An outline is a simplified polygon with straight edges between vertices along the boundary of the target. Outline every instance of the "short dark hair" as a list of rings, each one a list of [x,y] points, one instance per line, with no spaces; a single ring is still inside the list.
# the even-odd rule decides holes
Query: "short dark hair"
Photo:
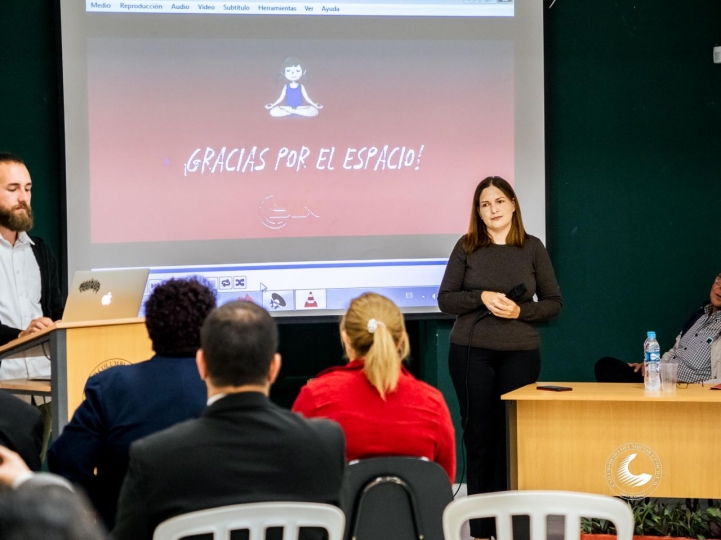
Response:
[[[5,490],[0,493],[0,528],[3,540],[23,540],[31,538],[42,538],[46,540],[103,540],[107,538],[101,526],[96,523],[96,517],[90,505],[84,497],[63,487],[40,485],[23,485],[15,490]]]
[[[205,319],[216,305],[215,294],[202,278],[194,277],[186,279],[170,279],[155,287],[145,305],[146,326],[155,352],[161,355],[175,357],[194,356],[200,345],[200,329]]]
[[[275,322],[267,311],[251,302],[237,301],[228,303],[212,311],[203,325],[201,333],[201,346],[205,359],[208,377],[215,386],[239,386],[251,384],[262,384],[266,381],[272,360],[278,348],[278,332]]]
[[[6,152],[0,152],[0,163],[16,163],[21,165],[25,165],[24,161],[20,158],[12,153]]]

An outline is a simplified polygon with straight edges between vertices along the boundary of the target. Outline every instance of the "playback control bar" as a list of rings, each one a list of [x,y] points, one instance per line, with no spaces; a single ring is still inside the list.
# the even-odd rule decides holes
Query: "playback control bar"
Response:
[[[251,301],[262,306],[272,314],[279,316],[331,315],[345,312],[352,299],[366,292],[375,292],[389,298],[405,312],[438,313],[437,296],[439,286],[447,263],[447,259],[424,259],[420,260],[397,260],[314,263],[275,263],[271,264],[194,267],[161,267],[151,268],[145,293],[147,297],[155,286],[170,278],[202,277],[216,290],[219,305],[236,300]]]

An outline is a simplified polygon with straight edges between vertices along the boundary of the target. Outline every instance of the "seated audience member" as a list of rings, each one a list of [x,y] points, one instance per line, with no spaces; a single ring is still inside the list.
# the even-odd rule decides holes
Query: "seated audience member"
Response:
[[[345,463],[343,433],[338,425],[324,420],[308,421],[273,404],[268,398],[270,387],[280,371],[281,359],[277,353],[278,335],[275,323],[264,309],[250,302],[239,301],[226,304],[212,312],[202,326],[201,349],[197,355],[198,371],[207,384],[208,406],[200,418],[188,421],[133,443],[130,450],[129,468],[121,491],[115,528],[112,533],[114,540],[143,540],[152,538],[155,527],[163,521],[174,516],[203,509],[243,503],[275,501],[290,501],[338,504]]]
[[[361,458],[392,455],[425,457],[440,464],[453,482],[455,478],[455,444],[454,431],[448,408],[441,393],[429,385],[414,378],[402,365],[402,361],[409,353],[408,337],[405,330],[403,315],[392,301],[378,294],[368,293],[353,300],[340,325],[342,341],[350,361],[346,366],[329,368],[303,387],[292,408],[306,417],[322,417],[334,420],[341,425],[346,436],[347,456],[349,461]]]
[[[721,273],[715,277],[710,293],[710,299],[686,321],[672,348],[663,355],[662,362],[674,362],[679,364],[678,382],[696,383],[708,380],[721,378]],[[598,382],[643,382],[643,363],[626,363],[611,357],[604,357],[595,364],[595,375]]]
[[[42,472],[38,473],[31,471],[25,462],[19,454],[5,447],[0,446],[0,486],[6,486],[13,489],[17,489],[23,486],[52,486],[64,488],[66,490],[73,491],[73,487],[67,480],[60,476],[52,473],[46,473]]]
[[[93,376],[86,382],[85,399],[48,453],[49,469],[83,487],[109,529],[114,523],[118,497],[127,468],[129,446],[133,441],[199,415],[205,407],[205,386],[198,375],[194,357],[200,345],[200,329],[205,318],[215,306],[215,296],[212,290],[196,279],[172,279],[156,286],[145,305],[146,325],[155,355],[149,360],[132,365],[112,367]]]
[[[83,497],[73,492],[70,484],[61,477],[48,473],[36,474],[30,471],[20,456],[4,447],[0,447],[0,485],[11,489],[0,489],[0,539],[5,540],[100,540],[107,538],[100,526],[95,523],[95,515]]]
[[[90,505],[78,494],[63,488],[29,485],[16,490],[0,493],[0,539],[5,540],[103,540],[108,537],[96,521]]]
[[[41,463],[40,455],[43,443],[44,420],[41,411],[37,408],[21,400],[4,390],[0,390],[0,445],[19,453],[29,468],[36,471],[40,469]]]

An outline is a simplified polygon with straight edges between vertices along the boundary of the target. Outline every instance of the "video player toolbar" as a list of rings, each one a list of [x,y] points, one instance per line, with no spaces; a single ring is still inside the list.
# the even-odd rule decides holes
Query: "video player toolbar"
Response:
[[[128,1],[106,0],[100,1],[86,0],[86,12],[180,14],[229,15],[289,15],[334,16],[340,15],[357,16],[380,16],[501,17],[512,17],[514,13],[513,0],[454,0],[445,2],[441,0],[420,0],[409,2],[398,2],[388,3],[376,0],[346,2],[342,1],[327,3],[311,2],[250,2],[215,0],[187,2],[162,0],[154,1],[132,0]]]
[[[202,277],[216,290],[219,305],[236,300],[251,301],[280,316],[343,313],[352,299],[366,292],[375,292],[391,299],[402,309],[414,311],[437,312],[437,293],[447,263],[447,259],[425,259],[409,261],[363,261],[336,263],[282,263],[274,264],[195,267],[173,267],[151,268],[146,291],[147,297],[155,286],[170,278]]]

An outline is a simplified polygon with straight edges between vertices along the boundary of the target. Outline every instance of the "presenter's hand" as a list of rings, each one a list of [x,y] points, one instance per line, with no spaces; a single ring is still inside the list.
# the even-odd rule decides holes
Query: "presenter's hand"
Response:
[[[55,323],[49,318],[45,317],[43,317],[32,320],[26,329],[21,332],[18,337],[23,337],[42,330],[55,327]]]
[[[481,299],[486,307],[491,313],[493,315],[500,318],[517,319],[520,315],[520,307],[512,300],[506,297],[504,293],[493,292],[489,291],[484,291],[481,295]]]
[[[31,471],[20,456],[16,453],[0,445],[0,484],[10,486],[12,486],[15,480],[21,475],[27,474]]]
[[[633,368],[634,372],[641,372],[641,374],[645,376],[645,370],[644,363],[628,363],[629,367]]]

